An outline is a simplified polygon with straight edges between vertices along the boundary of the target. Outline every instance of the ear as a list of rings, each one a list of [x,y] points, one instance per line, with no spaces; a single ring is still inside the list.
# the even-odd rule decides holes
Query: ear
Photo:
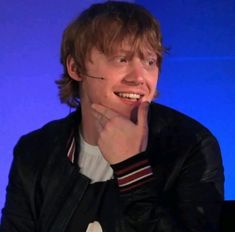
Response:
[[[66,63],[67,70],[69,75],[70,75],[70,77],[76,81],[81,81],[82,79],[79,74],[77,69],[77,65],[74,59],[70,54],[67,58]]]

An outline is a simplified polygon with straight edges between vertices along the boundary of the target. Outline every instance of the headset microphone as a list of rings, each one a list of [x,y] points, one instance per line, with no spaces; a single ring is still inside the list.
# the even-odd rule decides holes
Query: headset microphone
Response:
[[[84,73],[83,73],[79,73],[82,75],[92,78],[102,80],[106,79],[103,77],[92,76]]]

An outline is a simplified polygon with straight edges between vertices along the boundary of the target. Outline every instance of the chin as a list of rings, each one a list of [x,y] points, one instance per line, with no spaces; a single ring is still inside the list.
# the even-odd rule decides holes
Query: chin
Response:
[[[120,106],[116,108],[118,109],[112,109],[114,110],[124,117],[134,122],[138,121],[137,120],[138,106],[140,105],[130,106],[130,105],[128,106],[124,105],[126,106],[122,107],[119,105]]]

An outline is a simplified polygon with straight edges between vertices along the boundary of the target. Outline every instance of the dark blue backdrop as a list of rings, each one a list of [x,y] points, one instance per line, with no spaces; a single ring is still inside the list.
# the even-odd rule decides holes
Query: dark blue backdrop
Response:
[[[235,45],[235,0],[194,0],[188,1],[180,0],[164,1],[166,0],[150,1],[136,1],[145,6],[160,19],[165,43],[171,50],[170,54],[165,56],[159,87],[160,95],[158,101],[181,111],[195,118],[207,126],[219,140],[222,150],[226,176],[225,191],[226,199],[235,199],[235,174],[233,170],[235,163],[235,126],[234,122],[235,114]],[[1,0],[0,6],[0,125],[0,208],[2,208],[5,198],[5,191],[10,164],[12,160],[12,150],[20,135],[24,134],[45,124],[47,121],[65,116],[69,111],[68,107],[60,105],[54,80],[58,79],[62,69],[59,64],[59,50],[62,30],[77,13],[95,1],[59,0],[49,0],[45,1],[39,0]]]

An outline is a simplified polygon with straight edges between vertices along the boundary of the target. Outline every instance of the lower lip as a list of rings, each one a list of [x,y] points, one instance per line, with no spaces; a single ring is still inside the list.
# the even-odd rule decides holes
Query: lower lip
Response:
[[[133,101],[126,98],[123,98],[119,97],[120,100],[124,103],[128,105],[133,105],[131,106],[135,105],[133,106],[140,105],[141,101],[141,97],[139,100]]]

